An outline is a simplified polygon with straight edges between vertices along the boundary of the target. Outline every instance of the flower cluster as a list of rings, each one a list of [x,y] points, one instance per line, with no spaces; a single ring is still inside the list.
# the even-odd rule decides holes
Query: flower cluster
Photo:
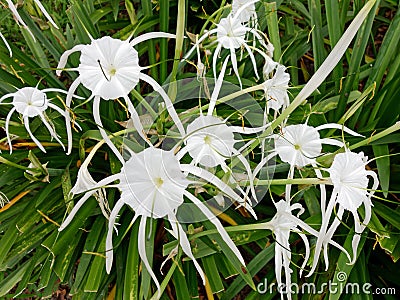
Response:
[[[195,40],[193,45],[183,57],[182,65],[191,60],[191,55],[197,50],[197,66],[202,68],[195,79],[201,86],[207,72],[199,49],[206,49],[204,61],[211,57],[212,93],[185,111],[180,111],[175,101],[156,80],[146,73],[147,67],[142,67],[137,48],[148,39],[176,39],[175,35],[162,32],[146,33],[123,40],[107,36],[96,39],[90,36],[90,44],[79,44],[64,52],[59,60],[56,75],[60,76],[64,70],[79,73],[67,91],[55,88],[43,88],[26,86],[1,97],[0,104],[12,106],[5,119],[4,126],[10,154],[13,150],[12,138],[20,138],[10,133],[10,124],[15,113],[19,114],[30,139],[41,151],[46,152],[45,144],[38,139],[31,130],[30,119],[39,118],[50,136],[69,155],[74,149],[72,128],[83,130],[75,120],[76,102],[89,103],[93,113],[93,120],[102,139],[90,152],[79,168],[77,179],[69,194],[74,197],[82,194],[59,228],[61,232],[71,223],[82,206],[94,195],[108,224],[106,237],[105,260],[106,272],[110,273],[113,265],[114,231],[118,232],[118,221],[127,221],[121,217],[124,209],[132,210],[134,216],[129,222],[139,222],[138,239],[138,254],[160,292],[161,285],[146,253],[146,225],[154,219],[164,219],[167,230],[194,265],[203,283],[206,284],[206,275],[194,251],[185,223],[181,217],[183,205],[191,205],[193,212],[212,224],[225,245],[245,269],[246,261],[216,214],[216,209],[208,202],[209,198],[225,199],[244,215],[257,220],[258,214],[254,206],[266,198],[260,191],[264,172],[270,162],[274,159],[287,168],[285,192],[279,200],[272,199],[276,212],[270,221],[257,224],[258,228],[272,231],[275,241],[275,272],[277,285],[291,287],[292,259],[290,235],[293,231],[300,236],[305,248],[304,260],[300,270],[300,277],[310,264],[307,276],[315,273],[322,251],[326,269],[329,265],[328,246],[332,246],[343,252],[353,265],[356,260],[360,238],[371,218],[372,203],[371,198],[379,183],[376,173],[366,169],[368,162],[364,154],[350,151],[344,136],[363,137],[341,124],[328,123],[317,126],[311,126],[308,119],[300,124],[293,122],[286,111],[291,105],[289,90],[290,76],[285,66],[273,59],[274,47],[263,32],[258,29],[257,8],[258,0],[248,1],[234,0],[230,12]],[[160,113],[171,131],[164,137],[147,129],[131,94],[141,81],[151,87],[161,100],[159,106],[166,109]],[[112,137],[117,135],[103,125],[100,104],[120,98],[124,100],[132,127],[122,132],[136,131],[140,138],[135,145],[145,145],[135,148],[128,143],[116,144]],[[315,187],[319,189],[321,223],[316,229],[300,218],[305,210],[299,199],[293,195],[291,181],[302,178],[303,174],[315,174]],[[119,171],[96,181],[88,170],[93,158],[104,142],[122,165]],[[242,77],[242,65],[250,61],[253,82],[258,86],[251,91],[261,91],[251,105],[238,109],[230,107],[227,114],[220,104],[227,104],[227,99],[247,94]],[[352,239],[352,254],[335,240],[334,235],[340,224],[345,222],[346,210],[353,216],[355,233]],[[228,74],[234,74],[240,88],[236,92],[223,95],[224,78]],[[66,140],[56,132],[56,124],[48,115],[54,111],[65,122]],[[67,66],[70,55],[79,51],[79,66]],[[12,2],[6,2],[19,23],[27,28]],[[117,201],[108,201],[106,189],[117,189]],[[53,26],[58,27],[39,1],[34,1]],[[260,107],[258,115],[244,119],[253,104]],[[330,153],[329,148],[337,151],[331,163],[319,159]],[[316,239],[315,249],[311,252],[309,235]],[[238,125],[233,116],[241,115],[243,123]],[[0,191],[0,207],[7,202]],[[341,133],[341,139],[330,136],[334,131]],[[83,97],[82,89],[90,92],[89,98]],[[358,211],[362,205],[364,209],[363,219]],[[274,146],[272,150],[265,149],[268,142]],[[209,92],[209,85],[201,87]],[[248,122],[253,117],[257,122]]]

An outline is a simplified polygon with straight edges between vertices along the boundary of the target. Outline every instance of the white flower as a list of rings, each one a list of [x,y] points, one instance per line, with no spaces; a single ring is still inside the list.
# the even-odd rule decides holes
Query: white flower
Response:
[[[16,92],[7,94],[0,98],[0,103],[7,98],[13,98],[12,102],[7,104],[11,104],[15,107],[11,109],[6,118],[5,127],[8,143],[10,147],[10,153],[12,153],[12,147],[9,132],[9,125],[12,114],[16,111],[21,114],[25,127],[31,138],[40,149],[44,152],[47,152],[42,145],[31,132],[29,124],[29,118],[39,116],[53,138],[65,149],[63,144],[55,132],[54,127],[50,119],[46,116],[45,111],[50,107],[58,112],[67,119],[67,114],[57,106],[51,103],[46,94],[48,92],[57,92],[66,93],[65,91],[58,89],[50,88],[42,90],[32,87],[24,87]],[[69,121],[66,121],[67,134],[72,134],[70,129],[68,130],[71,126]],[[68,140],[72,142],[72,137],[68,136]]]
[[[275,140],[275,150],[281,159],[283,161],[288,163],[292,166],[303,167],[309,164],[315,164],[317,159],[322,153],[322,144],[328,144],[343,147],[344,143],[338,140],[329,138],[320,138],[319,130],[326,129],[339,129],[354,136],[362,136],[357,133],[341,125],[337,124],[329,123],[317,127],[313,127],[307,124],[289,125],[283,128],[282,129],[282,133],[274,136]]]
[[[267,114],[270,108],[277,111],[281,108],[285,109],[290,103],[289,98],[287,91],[288,87],[289,87],[290,75],[285,72],[286,68],[285,66],[278,64],[274,75],[272,78],[265,81],[264,86],[265,95],[267,103]],[[266,62],[264,73],[267,73],[271,64]]]
[[[291,285],[291,275],[292,271],[290,267],[291,261],[291,255],[289,239],[291,232],[297,232],[305,244],[305,252],[306,250],[304,261],[300,269],[300,277],[310,256],[310,246],[306,235],[299,228],[306,231],[314,236],[318,236],[318,232],[303,221],[299,217],[304,211],[303,207],[298,203],[291,205],[289,201],[281,200],[274,204],[277,210],[275,215],[272,220],[264,224],[265,228],[270,230],[274,233],[276,242],[275,243],[275,274],[278,288],[285,287],[288,289],[287,294],[288,299],[291,299],[291,295],[290,291]],[[330,241],[331,244],[346,253],[345,249],[334,241]],[[282,284],[282,269],[284,270],[285,278],[285,285]],[[292,213],[293,210],[299,210],[299,211],[296,217]],[[283,292],[281,296],[283,300]]]
[[[233,155],[235,141],[233,132],[224,121],[214,116],[204,116],[202,115],[197,118],[187,126],[187,131],[188,137],[185,141],[186,149],[191,157],[195,160],[195,164],[201,163],[200,164],[207,167],[214,167],[218,165],[224,165],[225,160]]]
[[[220,222],[210,210],[199,200],[186,190],[190,182],[185,174],[189,173],[207,181],[233,200],[244,203],[240,196],[235,193],[231,188],[211,173],[195,166],[180,164],[173,152],[150,147],[137,154],[133,154],[131,158],[125,163],[119,173],[110,176],[100,181],[79,200],[59,229],[61,231],[69,224],[78,210],[96,190],[117,180],[120,182],[113,185],[121,191],[120,199],[116,203],[110,215],[108,233],[106,241],[106,271],[110,272],[113,259],[112,235],[115,222],[122,207],[127,204],[135,213],[134,219],[141,217],[138,237],[139,241],[139,253],[145,266],[158,287],[160,287],[156,277],[151,268],[146,255],[145,246],[145,232],[147,218],[167,218],[172,226],[172,234],[178,238],[183,250],[193,261],[204,282],[205,282],[204,273],[192,254],[189,242],[184,231],[176,218],[176,211],[183,202],[185,197],[197,206],[197,207],[206,218],[215,225],[219,233],[225,242],[232,250],[244,267],[245,263],[239,251]]]
[[[367,159],[362,152],[356,153],[346,150],[346,152],[337,154],[331,166],[328,170],[334,188],[326,210],[323,212],[321,228],[317,241],[315,251],[315,255],[311,272],[306,276],[310,276],[315,270],[322,247],[324,247],[325,264],[327,269],[329,264],[326,247],[328,243],[332,241],[332,238],[337,228],[342,221],[343,214],[345,210],[350,211],[353,215],[355,227],[355,234],[352,240],[353,259],[349,259],[352,265],[357,257],[357,249],[362,233],[370,221],[372,204],[371,197],[379,185],[379,181],[375,172],[366,170]],[[361,221],[357,211],[362,204],[364,205],[365,215],[364,220]],[[332,223],[329,228],[331,216],[336,205],[338,205],[337,213]],[[373,179],[373,183],[371,191],[367,190],[369,181],[368,176]]]
[[[216,81],[217,75],[216,67],[218,58],[222,49],[222,48],[227,49],[231,52],[229,56],[232,63],[233,69],[241,86],[241,80],[238,69],[236,51],[237,50],[243,47],[248,53],[253,66],[256,77],[259,78],[255,58],[250,48],[247,44],[246,38],[246,34],[249,33],[253,35],[254,39],[259,41],[262,46],[266,47],[262,37],[256,30],[241,23],[239,18],[242,12],[248,7],[249,7],[259,0],[254,1],[249,1],[234,13],[229,14],[226,18],[222,18],[215,28],[207,32],[199,38],[195,45],[191,48],[185,56],[184,59],[188,59],[192,53],[200,43],[213,34],[217,34],[217,48],[214,50],[212,66],[213,64],[213,74]]]
[[[265,164],[276,155],[278,155],[282,161],[290,164],[288,178],[292,179],[294,175],[294,168],[299,167],[301,168],[310,164],[314,167],[315,172],[318,177],[322,179],[322,173],[317,167],[316,158],[322,155],[322,145],[325,144],[334,145],[340,147],[344,146],[344,142],[330,138],[321,138],[318,130],[329,129],[339,129],[354,136],[360,136],[359,134],[341,125],[332,123],[328,123],[317,127],[313,127],[309,125],[305,124],[289,125],[282,128],[280,134],[273,135],[274,141],[274,151],[263,159],[254,170],[253,175],[255,177]],[[321,208],[323,212],[325,209],[325,185],[321,184]],[[291,190],[291,184],[287,184],[285,194],[287,200],[290,200]]]
[[[175,35],[160,32],[156,33],[154,32],[141,35],[135,39],[123,41],[106,36],[98,39],[92,39],[90,44],[86,45],[77,45],[63,54],[58,65],[57,75],[60,75],[67,62],[69,55],[77,51],[81,52],[79,68],[71,69],[79,72],[79,76],[71,85],[66,102],[68,108],[71,104],[71,96],[81,82],[91,93],[94,98],[93,113],[95,121],[98,126],[103,138],[119,159],[123,163],[123,158],[109,138],[103,127],[99,113],[100,99],[107,100],[123,97],[125,101],[132,118],[134,126],[143,139],[147,142],[147,138],[139,117],[135,109],[128,96],[138,83],[140,79],[146,82],[159,92],[166,104],[166,107],[181,134],[184,132],[183,127],[169,97],[158,83],[149,76],[141,72],[144,68],[139,66],[138,52],[132,47],[137,44],[148,39],[161,37],[174,39]],[[70,153],[71,149],[70,147],[67,152]]]
[[[249,5],[245,5],[250,1],[246,0],[233,0],[232,3],[232,14],[236,14],[243,6],[244,8],[242,11],[238,13],[238,18],[240,22],[244,23],[248,22],[253,18],[255,21],[257,18],[255,7],[255,2],[257,2],[258,1],[253,2]]]

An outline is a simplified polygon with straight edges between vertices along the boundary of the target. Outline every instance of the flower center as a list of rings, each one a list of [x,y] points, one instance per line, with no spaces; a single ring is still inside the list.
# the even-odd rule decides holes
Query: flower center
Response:
[[[208,135],[207,134],[204,138],[204,140],[205,144],[210,145],[211,145],[212,141],[212,138]]]
[[[295,150],[300,150],[301,148],[301,146],[297,144],[294,145]]]
[[[115,67],[112,67],[109,72],[110,76],[114,76],[115,75],[117,71]]]
[[[160,177],[158,177],[154,179],[154,183],[158,189],[159,188],[163,185],[164,182],[162,178]]]

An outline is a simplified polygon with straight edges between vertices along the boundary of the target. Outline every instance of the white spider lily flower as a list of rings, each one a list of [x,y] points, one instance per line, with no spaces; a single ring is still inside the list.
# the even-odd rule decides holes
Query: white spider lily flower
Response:
[[[240,8],[245,7],[242,11],[238,13],[238,18],[241,23],[245,23],[250,21],[251,20],[255,21],[257,18],[256,10],[255,7],[255,3],[259,1],[252,2],[249,6],[245,5],[250,1],[246,0],[233,0],[232,3],[232,14],[236,15]]]
[[[217,77],[217,61],[221,51],[223,48],[230,51],[230,58],[234,72],[238,79],[240,85],[241,87],[241,80],[238,69],[236,51],[237,50],[243,47],[247,52],[253,65],[254,71],[257,78],[259,77],[255,58],[250,48],[247,44],[246,37],[246,33],[252,34],[255,40],[259,41],[262,46],[266,47],[262,37],[256,30],[241,23],[239,17],[244,10],[254,4],[257,0],[247,2],[234,13],[229,14],[226,18],[222,18],[215,28],[207,32],[201,36],[193,47],[188,52],[183,59],[188,59],[192,53],[196,50],[197,46],[210,36],[216,33],[217,37],[217,46],[214,51],[212,64],[215,81]]]
[[[286,71],[286,67],[282,65],[277,64],[273,77],[265,81],[264,86],[265,95],[267,103],[266,102],[267,110],[267,114],[269,111],[269,109],[272,109],[277,112],[280,108],[284,109],[290,104],[287,90],[289,87],[290,75],[284,71]],[[274,63],[270,63],[264,66],[264,77],[269,70],[269,67]]]
[[[57,106],[51,103],[46,94],[48,92],[53,92],[68,93],[60,89],[50,88],[40,90],[36,87],[25,87],[13,93],[6,94],[0,98],[0,104],[4,100],[12,97],[13,99],[11,103],[3,103],[6,104],[12,104],[14,107],[9,112],[6,118],[5,127],[6,134],[8,143],[10,147],[10,153],[12,153],[12,149],[11,140],[9,132],[9,124],[12,115],[15,111],[22,115],[22,120],[29,135],[36,145],[44,152],[47,152],[42,145],[32,133],[29,124],[29,118],[39,116],[52,137],[65,149],[64,145],[59,138],[54,129],[54,127],[50,119],[46,116],[45,112],[49,107],[60,113],[66,120],[67,133],[71,135],[67,139],[72,142],[72,134],[68,128],[71,128],[70,122],[65,112]]]
[[[225,160],[237,158],[245,168],[250,182],[250,189],[255,201],[258,201],[254,187],[252,171],[249,163],[240,151],[235,148],[235,144],[240,141],[234,139],[234,133],[247,134],[252,134],[263,131],[269,124],[260,127],[250,128],[235,126],[228,126],[226,120],[222,120],[216,116],[208,115],[201,115],[187,126],[187,134],[184,140],[185,147],[180,150],[177,155],[180,160],[187,152],[192,158],[192,165],[201,165],[209,168],[219,166],[226,172],[232,173]],[[239,188],[243,195],[247,195],[247,193]]]
[[[298,233],[304,243],[306,251],[303,264],[300,268],[300,277],[310,257],[310,246],[306,235],[301,229],[315,236],[318,236],[318,232],[298,217],[305,211],[301,204],[297,203],[290,205],[290,202],[282,200],[274,204],[277,211],[272,220],[264,224],[266,229],[270,230],[274,233],[276,242],[275,245],[275,272],[277,283],[279,289],[283,286],[290,290],[291,285],[291,275],[292,271],[290,267],[291,259],[291,253],[289,241],[290,233],[293,232]],[[330,241],[331,244],[341,250],[349,256],[345,249],[334,241]],[[285,285],[282,284],[282,269],[284,270],[285,278]],[[291,212],[295,210],[299,210],[296,217]],[[288,299],[291,299],[291,294],[289,290],[287,294]],[[281,296],[283,300],[283,292]]]
[[[309,276],[315,271],[322,248],[324,247],[324,255],[326,270],[329,265],[327,250],[327,244],[332,241],[332,238],[336,230],[342,221],[344,211],[347,210],[351,212],[354,218],[355,234],[352,240],[353,259],[349,259],[351,265],[355,263],[357,256],[357,249],[362,233],[370,221],[372,204],[371,198],[379,183],[378,177],[375,172],[366,170],[367,159],[362,152],[356,153],[346,150],[346,152],[337,154],[331,166],[328,170],[333,186],[333,191],[325,212],[323,210],[322,222],[316,245],[314,259],[311,271],[307,276]],[[364,220],[361,219],[357,211],[362,204],[364,205],[365,215]],[[331,225],[329,226],[330,219],[334,209],[338,205],[337,213]],[[372,189],[368,191],[369,175],[373,180]]]
[[[280,134],[276,134],[272,136],[274,140],[274,151],[262,160],[254,170],[252,176],[256,176],[263,166],[272,158],[277,155],[279,156],[282,161],[290,164],[288,178],[292,179],[294,175],[294,168],[297,167],[301,168],[311,164],[314,168],[316,174],[319,178],[323,177],[321,172],[317,167],[316,158],[322,155],[322,145],[325,144],[341,147],[345,146],[343,142],[332,138],[321,138],[318,130],[329,129],[339,129],[354,136],[361,136],[361,135],[342,125],[331,123],[326,124],[315,127],[305,124],[289,125],[282,128]],[[325,209],[325,185],[321,184],[321,208],[323,212]],[[291,184],[286,184],[286,198],[289,202],[291,191]]]
[[[173,236],[178,237],[183,250],[193,261],[204,283],[205,281],[204,273],[192,254],[189,242],[183,230],[176,217],[176,211],[183,202],[185,197],[195,204],[200,211],[213,223],[223,239],[244,266],[245,262],[239,251],[216,216],[208,209],[206,205],[186,190],[191,181],[187,179],[187,174],[192,174],[205,180],[214,185],[230,198],[243,203],[240,196],[235,193],[231,188],[209,172],[195,166],[181,164],[172,151],[166,151],[158,148],[150,147],[137,154],[133,153],[131,158],[123,164],[121,171],[100,181],[78,201],[59,229],[60,232],[69,224],[79,209],[95,191],[118,180],[120,182],[110,186],[120,189],[121,197],[116,203],[110,215],[108,232],[106,242],[106,269],[109,274],[111,269],[113,258],[112,236],[115,223],[122,206],[127,205],[135,212],[134,221],[140,216],[141,218],[138,236],[139,242],[139,254],[145,266],[159,289],[161,289],[156,277],[151,268],[146,255],[145,246],[145,232],[147,218],[167,218],[171,224]]]
[[[340,124],[329,123],[315,127],[305,124],[289,125],[281,129],[281,134],[274,136],[275,140],[275,150],[281,159],[283,161],[288,163],[292,166],[303,167],[309,164],[315,164],[317,159],[322,153],[322,144],[334,145],[340,147],[344,146],[344,142],[330,138],[320,138],[319,130],[328,129],[338,129],[354,136],[363,136]]]
[[[79,51],[81,52],[79,67],[71,70],[78,71],[79,75],[70,87],[68,96],[66,102],[67,109],[70,108],[72,95],[80,83],[93,93],[90,97],[94,97],[93,110],[94,119],[98,127],[103,138],[119,159],[123,164],[124,160],[121,154],[111,141],[103,127],[99,113],[100,99],[107,100],[116,99],[121,97],[125,100],[135,128],[141,137],[147,142],[147,138],[140,120],[139,116],[129,98],[128,94],[133,90],[140,80],[144,81],[160,94],[166,104],[166,108],[181,134],[185,132],[176,112],[173,108],[172,102],[159,84],[149,76],[141,72],[147,68],[139,67],[139,61],[138,52],[133,47],[139,43],[154,38],[174,38],[176,35],[160,32],[152,32],[140,36],[129,41],[129,39],[124,41],[107,36],[97,39],[91,38],[91,43],[87,45],[76,45],[71,49],[64,52],[60,59],[58,66],[57,75],[60,75],[67,62],[69,56],[73,53]],[[72,149],[69,147],[68,155]]]
[[[201,116],[197,118],[187,126],[187,132],[188,136],[185,140],[186,149],[189,154],[194,160],[195,165],[200,164],[207,167],[214,167],[220,165],[224,165],[226,159],[232,157],[235,142],[233,130],[224,122],[220,118],[213,116]]]
[[[13,15],[18,23],[29,31],[35,41],[35,37],[21,17],[16,7],[12,1],[10,0],[6,0],[8,6]],[[60,29],[46,10],[39,0],[34,0],[34,1],[40,10],[52,25],[53,26],[57,29]]]

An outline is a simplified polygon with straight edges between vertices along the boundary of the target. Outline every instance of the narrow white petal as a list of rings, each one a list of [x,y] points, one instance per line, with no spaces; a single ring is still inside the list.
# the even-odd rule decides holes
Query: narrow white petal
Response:
[[[239,16],[243,11],[244,10],[253,4],[254,4],[260,0],[251,0],[253,1],[245,2],[247,3],[241,6],[240,7],[235,13],[233,16],[233,18],[236,20],[234,21],[240,22],[238,18]]]
[[[39,0],[34,0],[37,5],[44,15],[53,26],[57,29],[59,29],[59,28],[52,18],[48,13],[44,7]]]
[[[11,0],[6,0],[9,8],[14,16],[17,20],[22,26],[27,27],[27,26],[19,14],[16,7]]]
[[[185,136],[185,131],[180,119],[175,109],[171,100],[164,90],[154,79],[147,75],[142,73],[140,73],[139,78],[143,80],[152,86],[153,89],[160,94],[164,101],[166,105],[166,108],[168,112],[178,129],[181,135],[181,136]]]
[[[322,222],[320,230],[317,237],[317,242],[315,248],[315,252],[312,267],[308,274],[305,276],[307,277],[311,276],[314,272],[317,266],[321,252],[323,246],[325,241],[326,235],[326,233],[328,229],[330,218],[331,215],[333,210],[336,203],[336,201],[337,193],[335,189],[332,193],[332,195],[327,207],[326,211],[322,214]]]
[[[72,97],[78,86],[81,82],[79,77],[79,75],[71,85],[68,91],[68,93],[66,99],[65,117],[66,125],[67,136],[68,142],[68,146],[67,155],[71,154],[72,148],[72,134],[71,123],[70,114],[69,110],[71,109],[71,105]]]
[[[355,230],[354,235],[352,241],[352,246],[353,258],[349,264],[351,265],[355,263],[357,258],[357,251],[358,247],[361,237],[361,235],[365,228],[365,226],[361,224],[359,217],[357,212],[352,212],[354,220],[355,226]]]
[[[235,149],[233,147],[233,153],[241,162],[245,168],[246,170],[249,181],[250,187],[251,192],[254,199],[254,200],[258,202],[257,196],[254,187],[254,177],[252,173],[250,165],[246,158],[239,152]]]
[[[39,114],[39,115],[42,121],[48,130],[50,134],[62,147],[65,152],[65,147],[50,124],[48,123],[46,119],[42,113]]]
[[[212,115],[215,107],[218,96],[222,86],[223,80],[225,73],[227,65],[229,59],[229,55],[225,60],[224,62],[220,73],[214,87],[213,93],[212,93],[210,101],[207,115]]]
[[[298,226],[318,238],[318,236],[321,234],[316,230],[314,229],[309,225],[303,221],[293,216],[289,215],[287,215],[288,219],[289,219]],[[330,239],[329,244],[330,244],[338,249],[344,253],[347,257],[350,262],[351,260],[351,258],[347,250],[345,249],[340,245],[334,241]]]
[[[177,35],[168,33],[162,32],[152,32],[148,33],[145,33],[135,38],[130,41],[131,46],[134,46],[140,43],[150,39],[159,38],[176,38],[176,36]]]
[[[195,204],[208,219],[210,222],[214,224],[217,230],[221,236],[222,238],[239,260],[242,265],[245,266],[245,263],[243,258],[238,249],[231,239],[226,231],[218,219],[204,204],[189,192],[185,191],[184,193],[186,197]]]
[[[9,131],[9,125],[11,117],[13,113],[16,109],[17,108],[13,107],[8,114],[6,118],[5,125],[5,129],[6,133],[7,141],[9,145],[10,150],[10,154],[12,154],[12,146]]]
[[[69,50],[67,50],[61,55],[60,60],[57,67],[56,75],[60,77],[61,73],[65,67],[66,64],[69,56],[73,53],[79,51],[80,51],[87,45],[85,45],[80,44],[75,46]]]
[[[244,201],[232,188],[222,181],[217,177],[208,171],[199,167],[185,164],[181,164],[181,170],[184,172],[188,172],[196,176],[204,179],[210,183],[214,185],[222,192],[234,200],[241,204],[256,218],[257,218],[254,211],[251,206]]]
[[[254,180],[258,174],[264,166],[264,165],[268,163],[268,161],[272,159],[272,158],[278,154],[277,152],[274,152],[270,154],[261,161],[260,162],[256,167],[253,172]]]
[[[237,61],[236,55],[234,47],[231,46],[230,51],[230,55],[232,63],[232,65],[234,72],[236,75],[239,82],[240,88],[241,90],[242,88],[242,84],[240,75],[238,70]]]
[[[157,287],[158,293],[158,299],[161,295],[160,294],[160,289],[161,291],[160,285],[149,263],[146,253],[146,238],[145,234],[146,226],[146,222],[147,218],[144,216],[142,216],[141,219],[138,232],[138,248],[139,254],[148,272],[154,281]]]
[[[321,144],[331,145],[340,147],[344,147],[345,145],[342,141],[330,138],[323,138],[320,140]]]
[[[198,45],[200,45],[202,41],[203,41],[208,37],[213,34],[217,32],[217,29],[213,29],[203,34],[197,41],[193,46],[187,53],[184,57],[183,60],[188,59],[193,52],[194,51],[197,49]]]
[[[0,37],[3,41],[9,52],[9,56],[12,57],[13,53],[12,54],[12,50],[9,44],[1,32],[0,33]]]
[[[58,231],[62,231],[72,220],[75,215],[80,208],[99,188],[112,182],[119,179],[119,175],[115,174],[103,179],[103,180],[99,181],[94,187],[93,185],[93,190],[90,191],[86,193],[85,194],[75,205],[68,216],[67,217],[63,222],[58,230]]]
[[[275,256],[274,254],[275,260],[275,275],[277,283],[277,286],[280,287],[282,286],[282,268],[283,262],[282,264],[283,255],[282,251],[283,249],[281,245],[276,240],[274,249],[275,251]]]
[[[259,76],[258,74],[256,61],[254,56],[251,50],[247,44],[245,43],[243,44],[249,55],[252,63],[253,67],[256,77],[257,80],[259,80]]]
[[[100,98],[99,96],[95,96],[93,104],[93,112],[94,120],[100,132],[102,137],[113,152],[123,165],[125,161],[121,154],[116,147],[112,142],[103,128],[103,126],[101,120],[99,107],[100,105]]]
[[[187,237],[185,232],[182,227],[177,220],[175,215],[169,213],[168,218],[168,219],[172,227],[174,237],[178,240],[179,240],[179,244],[181,245],[182,249],[187,256],[192,260],[203,282],[203,285],[205,285],[205,275],[201,267],[198,263],[193,254],[191,250],[190,243]]]
[[[351,135],[356,136],[363,137],[363,135],[359,134],[356,132],[348,128],[343,125],[338,124],[334,123],[326,123],[328,124],[324,124],[317,127],[316,128],[319,132],[319,130],[328,129],[338,129],[343,131]]]
[[[217,68],[216,66],[219,55],[221,51],[222,45],[223,44],[219,43],[218,44],[215,50],[214,51],[212,64],[214,79],[215,83],[217,79]]]
[[[36,138],[32,133],[29,126],[29,118],[27,117],[25,117],[23,118],[25,127],[31,138],[34,142],[39,148],[39,149],[45,153],[47,152],[40,142]]]
[[[301,238],[302,239],[305,246],[305,251],[306,251],[303,264],[302,265],[299,273],[300,277],[302,276],[302,272],[303,272],[309,259],[310,253],[310,246],[307,238],[305,234],[304,234],[299,231],[298,233]]]
[[[113,248],[112,237],[115,224],[116,220],[121,209],[125,203],[123,201],[119,200],[118,200],[115,205],[112,211],[111,212],[109,219],[108,230],[106,240],[106,271],[109,275],[112,267],[113,259]]]
[[[251,128],[247,127],[235,126],[230,126],[230,127],[232,130],[232,132],[243,134],[253,134],[258,133],[263,131],[268,127],[269,127],[271,123],[270,123],[263,125],[263,126]]]
[[[138,133],[149,146],[153,146],[146,135],[138,114],[135,108],[131,102],[128,96],[124,96],[125,101],[128,107],[128,110],[131,116],[133,123],[134,126]]]
[[[89,198],[91,196],[96,192],[96,190],[92,190],[92,191],[87,192],[74,206],[73,208],[67,217],[63,222],[59,228],[58,231],[61,231],[65,229],[73,219],[76,214],[78,211]]]
[[[333,236],[336,231],[336,230],[342,221],[342,219],[344,211],[343,207],[339,206],[339,208],[337,214],[334,219],[329,229],[326,234],[325,238],[324,253],[325,270],[327,271],[329,267],[329,260],[327,248],[328,241],[331,241]]]
[[[0,103],[4,100],[11,97],[14,97],[16,93],[8,93],[10,94],[3,95],[0,99]]]

